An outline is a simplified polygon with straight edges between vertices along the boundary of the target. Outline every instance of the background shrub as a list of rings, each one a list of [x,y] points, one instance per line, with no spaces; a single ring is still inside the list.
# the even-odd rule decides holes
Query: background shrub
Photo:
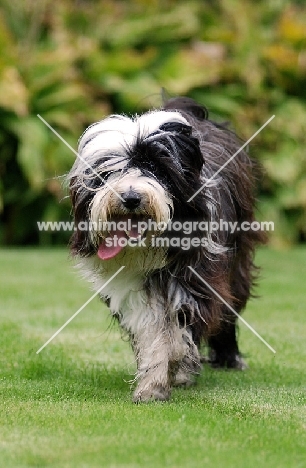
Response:
[[[270,125],[252,141],[250,151],[262,164],[264,172],[259,195],[259,217],[275,221],[275,231],[270,240],[273,245],[282,246],[306,240],[306,118],[306,48],[306,9],[304,2],[235,0],[199,1],[112,1],[43,0],[39,2],[12,0],[2,0],[0,12],[0,200],[1,223],[0,240],[1,244],[45,244],[67,242],[68,233],[38,233],[36,220],[69,220],[70,205],[63,190],[61,176],[70,169],[75,156],[38,118],[38,113],[76,150],[78,138],[86,126],[112,112],[136,113],[161,104],[161,87],[172,95],[188,95],[207,106],[213,119],[231,121],[235,129],[246,140],[273,114],[277,115]]]

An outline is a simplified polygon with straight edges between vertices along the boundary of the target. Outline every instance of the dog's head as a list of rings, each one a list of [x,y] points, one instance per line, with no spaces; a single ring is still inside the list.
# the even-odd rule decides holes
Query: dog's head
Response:
[[[79,141],[78,156],[69,175],[71,196],[76,227],[72,242],[72,252],[81,256],[89,256],[96,253],[103,260],[114,258],[122,249],[125,240],[136,242],[146,236],[163,232],[170,220],[203,219],[203,202],[201,197],[197,197],[187,204],[188,199],[201,187],[201,172],[204,161],[198,140],[194,134],[192,127],[180,111],[168,110],[151,111],[131,119],[124,116],[114,115],[92,125],[85,131]],[[115,247],[110,240],[116,236],[118,242]],[[156,223],[151,223],[148,230],[148,219]]]

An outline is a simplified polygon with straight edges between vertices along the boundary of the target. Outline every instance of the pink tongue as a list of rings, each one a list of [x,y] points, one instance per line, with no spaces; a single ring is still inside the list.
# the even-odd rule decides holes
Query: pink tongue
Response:
[[[107,260],[113,258],[122,250],[125,245],[125,242],[120,242],[121,245],[118,245],[121,239],[137,239],[141,235],[140,228],[138,224],[138,220],[130,219],[130,229],[126,233],[124,230],[118,229],[112,231],[110,235],[103,240],[98,249],[97,254],[99,258],[103,260]],[[127,222],[129,219],[127,218],[123,218],[119,221]]]
[[[121,251],[123,247],[118,244],[119,239],[124,238],[126,238],[124,231],[117,230],[115,231],[114,231],[113,235],[108,237],[105,239],[103,241],[100,245],[97,253],[98,257],[103,260],[107,260],[113,258]],[[116,238],[113,237],[116,235]]]

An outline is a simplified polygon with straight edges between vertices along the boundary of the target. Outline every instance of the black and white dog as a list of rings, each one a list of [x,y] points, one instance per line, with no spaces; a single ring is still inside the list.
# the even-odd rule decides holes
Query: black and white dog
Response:
[[[137,361],[137,387],[134,394],[134,402],[169,399],[172,385],[190,385],[201,368],[200,345],[205,342],[209,349],[209,361],[212,366],[243,369],[245,365],[238,348],[236,333],[236,316],[217,296],[221,297],[239,313],[246,306],[256,271],[253,262],[254,247],[263,241],[262,233],[251,229],[242,231],[241,226],[250,226],[254,219],[254,186],[256,167],[245,152],[241,151],[229,162],[230,158],[240,149],[241,142],[226,126],[218,125],[209,120],[205,109],[189,98],[172,98],[161,108],[133,118],[119,115],[113,115],[90,126],[80,138],[78,157],[68,176],[76,228],[71,240],[71,252],[76,257],[84,275],[107,303],[123,329],[128,332]],[[113,277],[122,266],[126,267]]]

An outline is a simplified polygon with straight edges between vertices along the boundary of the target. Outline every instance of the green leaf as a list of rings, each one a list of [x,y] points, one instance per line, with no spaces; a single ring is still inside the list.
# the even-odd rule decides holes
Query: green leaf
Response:
[[[45,172],[44,169],[44,155],[49,139],[48,130],[38,117],[30,116],[19,120],[19,121],[14,124],[15,130],[19,137],[19,142],[18,146],[17,159],[21,167],[24,174],[33,190],[37,191],[41,190],[44,185]]]

